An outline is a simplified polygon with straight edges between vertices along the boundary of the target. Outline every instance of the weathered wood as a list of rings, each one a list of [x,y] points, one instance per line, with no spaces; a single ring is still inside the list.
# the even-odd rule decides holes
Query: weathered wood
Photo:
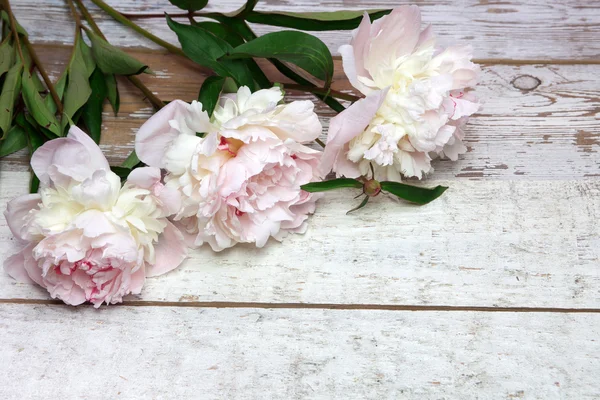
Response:
[[[590,65],[488,65],[483,68],[482,80],[476,91],[484,102],[483,108],[471,121],[467,129],[466,143],[471,150],[457,162],[439,160],[434,163],[436,170],[434,176],[439,179],[478,179],[483,178],[506,179],[575,179],[600,176],[600,127],[598,113],[600,106],[600,82],[596,77],[598,66]],[[121,80],[121,112],[115,117],[107,104],[105,109],[102,144],[110,162],[118,163],[125,159],[132,148],[135,133],[144,121],[152,115],[153,109],[136,88]],[[160,52],[132,51],[133,55],[148,64],[156,72],[156,76],[144,75],[140,78],[163,100],[183,99],[189,101],[195,98],[205,75],[196,65],[182,58]],[[69,49],[63,46],[39,46],[37,51],[53,76],[58,77],[68,57]],[[337,59],[336,64],[335,88],[344,91],[351,90]],[[334,113],[319,101],[317,108],[325,128]],[[287,81],[267,63],[262,64],[273,81]],[[27,159],[20,153],[3,160],[23,164],[12,168],[23,169]],[[290,92],[289,100],[314,98],[306,94]]]
[[[600,338],[600,315],[546,314],[526,313],[426,312],[234,309],[216,309],[149,307],[116,307],[99,311],[88,307],[0,305],[1,358],[7,367],[0,376],[0,397],[7,399],[44,398],[76,399],[136,398],[159,399],[191,398],[214,399],[332,399],[471,398],[592,399],[598,396],[597,372],[600,368],[598,345]]]
[[[443,43],[449,44],[460,42],[473,44],[477,58],[511,59],[558,59],[565,60],[598,59],[600,55],[600,45],[597,39],[600,34],[600,6],[595,2],[582,2],[578,0],[555,2],[540,0],[483,1],[477,0],[466,0],[459,2],[448,0],[429,0],[416,2],[422,9],[424,23],[433,24]],[[13,6],[20,23],[30,32],[33,42],[71,43],[73,34],[73,24],[64,0],[45,0],[43,9],[37,0],[18,0]],[[262,11],[293,11],[297,12],[374,9],[391,8],[401,4],[416,3],[411,1],[371,0],[331,0],[326,2],[314,0],[280,1],[260,1],[256,9]],[[112,42],[123,47],[140,46],[157,49],[156,45],[118,24],[89,1],[85,1],[100,26]],[[111,5],[122,12],[137,13],[181,12],[166,1],[106,0]],[[138,24],[171,43],[177,43],[176,35],[166,26],[164,18],[150,19],[136,19]],[[315,32],[336,54],[339,46],[349,41],[349,32]],[[245,0],[210,1],[206,11],[234,11],[244,4]],[[282,29],[261,25],[253,25],[258,35]]]
[[[442,198],[426,206],[420,207],[394,202],[391,198],[380,196],[358,213],[346,217],[345,211],[356,205],[354,191],[331,192],[321,201],[305,235],[290,235],[281,243],[273,241],[261,250],[243,244],[216,254],[206,247],[190,252],[190,257],[179,269],[161,277],[148,279],[142,295],[129,300],[158,301],[218,301],[241,302],[367,304],[528,307],[600,308],[600,240],[600,227],[596,222],[600,217],[600,181],[461,181],[447,182],[451,187]],[[33,285],[17,284],[2,271],[0,275],[0,294],[1,298],[48,299],[47,292]],[[27,172],[1,171],[0,210],[12,196],[26,191]],[[18,249],[3,219],[0,223],[0,260]]]

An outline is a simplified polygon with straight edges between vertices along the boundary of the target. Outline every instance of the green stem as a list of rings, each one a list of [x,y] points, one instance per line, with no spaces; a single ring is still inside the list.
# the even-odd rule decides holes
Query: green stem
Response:
[[[322,147],[324,148],[326,147],[325,143],[318,138],[317,137],[314,141]]]
[[[17,31],[16,22],[14,15],[12,12],[9,0],[4,0],[3,4],[6,11],[8,15],[13,35],[15,38],[15,42],[17,46],[18,53],[23,64],[25,67],[25,60],[21,48],[19,36]]]
[[[73,3],[72,0],[66,0],[67,3],[70,9],[71,13],[72,14],[76,24],[76,30],[81,28],[82,24],[81,25],[81,20],[78,13],[77,12]]]
[[[350,101],[356,101],[360,99],[360,97],[345,93],[333,90],[326,90],[321,88],[309,86],[294,84],[284,84],[284,87],[291,90],[295,90],[308,92],[325,96],[326,95],[337,98]]]
[[[138,77],[134,76],[127,76],[128,80],[141,91],[157,110],[159,110],[165,106],[165,103],[152,93],[148,87],[144,85]]]
[[[148,39],[159,45],[163,47],[172,53],[180,55],[187,58],[187,57],[183,51],[177,47],[161,39],[137,25],[124,16],[116,10],[101,0],[90,0],[117,21],[129,27]]]
[[[138,77],[134,76],[127,76],[128,80],[141,91],[152,104],[158,110],[165,106],[164,102],[155,95],[152,92],[148,87],[144,85]],[[106,40],[106,38],[98,26],[95,22],[92,16],[87,9],[83,4],[81,0],[75,0],[82,14],[92,29],[97,35]]]

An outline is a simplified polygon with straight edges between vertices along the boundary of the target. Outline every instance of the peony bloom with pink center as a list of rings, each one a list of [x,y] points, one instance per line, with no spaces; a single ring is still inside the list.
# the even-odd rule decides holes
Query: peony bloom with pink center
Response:
[[[312,141],[320,135],[322,127],[310,101],[297,101],[287,104],[279,104],[284,96],[279,88],[264,89],[253,93],[246,87],[241,87],[237,93],[223,95],[211,118],[195,100],[191,105],[181,101],[173,101],[147,121],[140,129],[136,138],[136,152],[141,160],[150,166],[166,169],[165,186],[178,191],[182,197],[181,207],[173,218],[186,235],[191,246],[200,246],[207,242],[215,252],[242,243],[253,243],[258,247],[264,246],[270,237],[280,240],[289,233],[303,233],[306,229],[308,215],[314,212],[317,196],[301,190],[300,186],[318,179],[317,169],[321,153],[304,145]]]
[[[182,235],[166,218],[170,210],[179,209],[181,202],[177,192],[165,187],[160,181],[160,171],[155,168],[140,168],[132,171],[127,182],[122,188],[120,178],[111,171],[107,161],[98,146],[83,132],[72,126],[67,137],[55,139],[44,144],[32,155],[31,166],[41,182],[40,193],[17,197],[9,202],[5,216],[12,233],[26,245],[22,250],[5,261],[5,270],[19,282],[36,283],[46,289],[51,296],[72,305],[78,305],[88,301],[99,307],[102,303],[111,304],[121,302],[124,295],[140,293],[146,277],[164,273],[178,266],[186,256],[186,249]]]
[[[389,14],[371,23],[367,14],[354,32],[350,44],[341,46],[339,50],[343,59],[343,68],[351,84],[367,97],[331,119],[327,145],[322,158],[321,174],[334,170],[339,176],[356,177],[367,174],[372,163],[375,170],[376,179],[400,181],[402,176],[420,178],[432,171],[431,156],[442,155],[454,160],[467,149],[462,142],[464,134],[462,129],[469,116],[478,110],[479,104],[475,96],[466,90],[477,83],[479,67],[471,61],[472,56],[470,46],[457,46],[441,49],[436,46],[436,40],[429,26],[421,32],[421,16],[418,6],[400,6]]]

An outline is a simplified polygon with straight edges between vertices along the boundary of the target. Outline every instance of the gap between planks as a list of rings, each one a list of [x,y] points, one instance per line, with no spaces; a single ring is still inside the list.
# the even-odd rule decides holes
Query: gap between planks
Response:
[[[159,301],[137,301],[133,300],[110,306],[113,307],[167,307],[190,308],[226,308],[243,309],[247,308],[258,309],[312,309],[335,310],[372,310],[395,311],[432,311],[463,312],[467,311],[476,312],[499,312],[522,313],[600,313],[600,308],[565,308],[543,307],[504,307],[482,306],[447,306],[401,305],[369,304],[343,304],[321,303],[277,303],[255,302],[224,302],[220,301],[208,302],[191,301],[187,302]],[[29,299],[14,298],[16,299],[0,299],[0,304],[47,305],[68,306],[59,300]]]

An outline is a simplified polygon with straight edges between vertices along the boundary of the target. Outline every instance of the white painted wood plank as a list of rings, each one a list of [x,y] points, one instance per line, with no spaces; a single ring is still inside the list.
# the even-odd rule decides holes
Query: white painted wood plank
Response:
[[[539,0],[493,2],[474,0],[430,0],[416,2],[421,6],[425,23],[433,24],[442,41],[449,44],[458,41],[472,43],[477,58],[546,59],[597,59],[600,55],[600,45],[597,38],[600,33],[600,7],[598,3],[573,0],[554,2]],[[30,33],[34,42],[51,42],[68,43],[72,41],[71,19],[63,0],[21,0],[13,2],[13,8],[20,22]],[[416,3],[411,1],[341,0],[273,0],[258,2],[257,11],[332,11],[344,9],[389,8],[402,4]],[[153,43],[124,28],[98,9],[89,1],[85,1],[102,29],[112,42],[120,46],[158,48]],[[123,12],[161,13],[165,11],[174,12],[178,10],[165,1],[107,0],[109,4]],[[162,18],[147,20],[136,20],[141,26],[173,44],[177,42],[175,35],[170,31]],[[334,32],[317,32],[318,36],[336,53],[340,45],[347,42],[348,33]],[[244,4],[243,0],[210,1],[207,11],[234,11]],[[281,28],[255,25],[257,33],[264,34]]]
[[[306,234],[289,236],[283,243],[271,242],[262,250],[244,244],[216,254],[208,248],[195,250],[179,269],[161,277],[148,279],[139,301],[205,301],[372,304],[592,308],[600,308],[600,193],[600,181],[463,181],[447,182],[451,188],[437,201],[422,207],[395,203],[389,198],[379,196],[364,209],[348,217],[344,212],[356,205],[355,193],[350,190],[330,193],[320,202]],[[4,170],[0,176],[0,210],[15,195],[26,192],[27,173]],[[17,284],[2,271],[0,275],[0,298],[49,298],[44,291],[32,285]],[[18,249],[3,219],[0,223],[0,260]]]
[[[191,398],[214,399],[386,399],[414,398],[425,399],[594,399],[600,392],[597,373],[600,368],[600,316],[596,314],[567,314],[439,312],[297,310],[116,307],[98,311],[88,307],[4,305],[0,305],[0,357],[6,367],[0,375],[0,398],[7,399],[48,398],[71,399],[174,399]]]
[[[456,162],[438,160],[434,162],[436,179],[506,179],[513,180],[580,179],[600,176],[600,80],[596,79],[600,67],[592,65],[534,65],[518,66],[497,65],[484,67],[481,82],[476,91],[484,103],[482,110],[467,125],[466,143],[470,150]],[[141,124],[152,115],[152,109],[141,97],[137,89],[121,84],[122,111],[116,118],[107,107],[104,117],[103,149],[112,163],[117,164],[124,160],[132,149],[135,133]],[[160,71],[160,78],[142,77],[165,101],[180,98],[190,101],[196,98],[202,77],[198,74],[191,76],[190,69],[179,67],[174,57],[166,57],[170,62],[155,66],[157,57],[145,59],[155,71]],[[326,106],[318,105],[317,110],[321,116],[326,131],[330,117],[334,115]],[[20,166],[5,166],[5,168],[26,168],[22,153],[3,159],[3,162],[19,162]],[[288,97],[288,101],[313,98],[296,94]],[[50,64],[57,73],[56,64]]]

